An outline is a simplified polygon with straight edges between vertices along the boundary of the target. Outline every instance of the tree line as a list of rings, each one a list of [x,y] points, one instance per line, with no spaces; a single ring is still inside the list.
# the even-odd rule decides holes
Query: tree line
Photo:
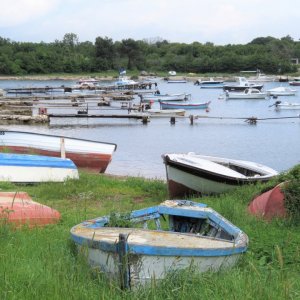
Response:
[[[190,44],[169,42],[160,38],[149,40],[124,39],[120,41],[115,41],[107,37],[96,37],[94,44],[89,41],[81,42],[75,33],[66,33],[62,40],[56,40],[51,43],[16,42],[0,37],[0,74],[5,75],[45,74],[58,73],[75,73],[98,72],[113,70],[118,70],[122,67],[131,70],[157,72],[173,70],[178,72],[195,73],[232,73],[244,70],[261,70],[266,73],[279,74],[288,73],[297,71],[296,66],[290,62],[292,58],[300,58],[300,41],[294,41],[289,35],[280,39],[272,37],[259,37],[246,44],[231,44],[219,46],[209,42],[205,43],[194,42]]]

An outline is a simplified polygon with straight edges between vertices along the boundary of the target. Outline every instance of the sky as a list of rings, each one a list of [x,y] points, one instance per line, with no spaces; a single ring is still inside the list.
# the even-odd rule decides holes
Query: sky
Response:
[[[270,36],[280,38],[288,35],[298,42],[300,38],[300,0],[294,0],[194,0],[60,0],[0,0],[1,7],[0,14],[0,37],[19,42],[53,42],[57,40],[63,40],[65,33],[73,33],[77,35],[80,42],[90,41],[95,42],[96,37],[107,37],[115,41],[130,38],[137,40],[145,40],[152,41],[164,39],[170,42],[189,43],[196,41],[202,43],[210,42],[216,45],[237,44],[245,44],[251,42],[254,38]]]

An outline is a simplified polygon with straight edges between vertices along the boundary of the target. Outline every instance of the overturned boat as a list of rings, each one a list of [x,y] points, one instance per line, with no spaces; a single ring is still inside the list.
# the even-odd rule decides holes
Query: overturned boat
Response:
[[[268,167],[258,163],[247,161],[225,158],[201,155],[198,155],[194,153],[189,153],[185,154],[164,154],[162,157],[166,167],[167,180],[168,184],[169,194],[171,198],[179,196],[194,194],[205,195],[222,193],[230,190],[240,185],[252,183],[259,181],[267,181],[278,174],[278,172]]]
[[[119,228],[115,216],[106,216],[84,222],[72,228],[71,233],[72,239],[87,256],[88,260],[92,267],[99,268],[110,277],[118,280],[122,288],[130,288],[156,280],[163,279],[170,272],[192,267],[198,272],[215,271],[233,266],[237,261],[241,254],[247,250],[248,238],[245,233],[215,211],[204,204],[183,200],[167,200],[159,205],[135,211],[125,216],[119,216]]]

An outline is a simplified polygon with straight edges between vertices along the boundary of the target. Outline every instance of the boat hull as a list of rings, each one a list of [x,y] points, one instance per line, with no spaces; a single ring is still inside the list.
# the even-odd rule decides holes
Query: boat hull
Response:
[[[211,102],[199,103],[194,103],[188,104],[182,103],[176,103],[160,102],[160,105],[161,109],[197,109],[207,109],[210,103]]]
[[[104,173],[109,163],[111,162],[113,153],[116,149],[116,145],[114,144],[92,141],[73,138],[50,135],[26,132],[12,131],[0,131],[0,151],[22,154],[37,154],[46,156],[61,157],[65,156],[65,157],[70,159],[75,163],[78,168],[83,168],[91,171]]]
[[[0,153],[0,181],[8,181],[18,183],[27,183],[50,182],[62,182],[68,179],[79,179],[78,171],[76,167],[72,161],[68,159],[63,159],[54,157],[35,155],[11,154],[4,154]]]

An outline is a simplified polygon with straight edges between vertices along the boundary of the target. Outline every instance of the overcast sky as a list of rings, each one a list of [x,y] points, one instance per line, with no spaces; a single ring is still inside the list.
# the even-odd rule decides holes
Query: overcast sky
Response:
[[[191,43],[195,41],[202,43],[211,42],[217,45],[247,43],[257,37],[271,36],[279,38],[289,35],[295,40],[300,40],[300,0],[191,0],[0,0],[1,7],[0,12],[0,37],[9,39],[13,41],[50,42],[57,40],[62,40],[65,33],[74,33],[78,35],[80,42],[89,41],[94,42],[96,37],[108,37],[116,41],[128,38],[139,39],[150,39],[161,38],[173,42]]]

